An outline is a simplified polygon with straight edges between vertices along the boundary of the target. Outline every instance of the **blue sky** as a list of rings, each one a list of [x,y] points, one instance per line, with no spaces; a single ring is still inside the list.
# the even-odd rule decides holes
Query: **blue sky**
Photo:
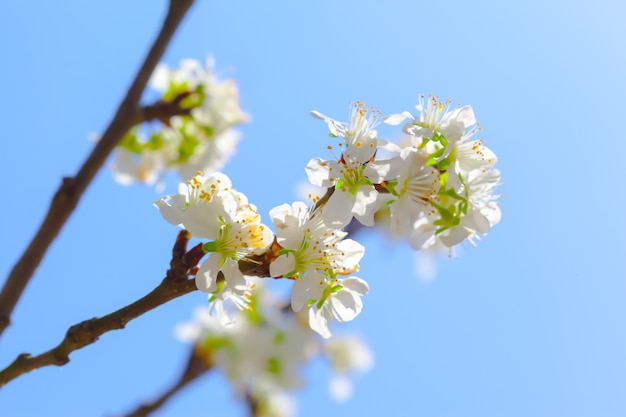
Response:
[[[360,332],[376,352],[375,368],[358,381],[352,401],[338,405],[327,395],[327,369],[319,362],[306,371],[310,384],[297,394],[299,415],[513,416],[621,416],[626,414],[626,256],[622,161],[626,148],[621,128],[626,116],[624,3],[616,1],[577,2],[532,0],[523,2],[318,1],[314,2],[197,2],[163,58],[172,67],[185,58],[215,56],[220,74],[238,79],[243,108],[253,116],[236,155],[225,171],[266,217],[270,208],[293,200],[295,182],[306,179],[303,168],[311,157],[326,156],[327,128],[308,114],[314,109],[340,120],[347,119],[349,102],[359,100],[388,114],[413,109],[420,91],[472,105],[483,128],[480,135],[499,157],[503,219],[478,246],[459,249],[455,258],[438,260],[438,277],[425,284],[415,276],[414,255],[407,245],[388,243],[381,234],[362,235],[366,251],[359,275],[371,284],[362,315],[336,332]],[[62,177],[74,174],[92,147],[87,135],[105,128],[164,17],[165,1],[108,2],[4,3],[0,8],[0,46],[4,59],[0,74],[3,84],[2,116],[5,150],[0,153],[1,186],[7,193],[0,223],[3,233],[0,269],[5,276],[37,228]],[[144,295],[163,278],[176,230],[162,220],[151,203],[161,195],[148,187],[120,187],[105,170],[99,174],[36,273],[15,312],[14,323],[0,339],[0,366],[5,367],[19,352],[39,353],[57,344],[71,324],[112,311]],[[123,412],[167,386],[177,374],[188,348],[173,337],[173,325],[189,318],[193,307],[206,301],[206,295],[196,292],[143,316],[125,330],[104,335],[98,343],[73,354],[67,367],[36,370],[0,390],[0,414],[15,416],[103,416]],[[201,380],[162,410],[161,416],[245,415],[224,378],[214,375]]]

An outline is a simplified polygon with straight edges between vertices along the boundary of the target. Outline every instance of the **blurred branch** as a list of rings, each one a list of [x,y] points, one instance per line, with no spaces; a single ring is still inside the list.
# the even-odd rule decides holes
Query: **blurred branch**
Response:
[[[259,403],[249,391],[247,391],[245,397],[246,402],[248,406],[249,414],[250,417],[257,417],[259,414]]]
[[[212,367],[212,363],[209,362],[210,357],[197,349],[193,349],[188,361],[186,368],[178,381],[169,389],[163,393],[153,401],[142,405],[133,412],[126,415],[126,417],[146,417],[159,408],[173,396],[190,383],[209,371]]]
[[[195,279],[188,279],[189,272],[194,269],[204,253],[200,243],[186,253],[187,244],[190,234],[184,230],[179,233],[173,249],[172,258],[166,277],[153,291],[135,302],[103,317],[86,320],[69,328],[62,342],[54,348],[35,357],[25,353],[21,354],[6,368],[0,372],[0,387],[21,375],[38,368],[51,365],[62,366],[69,362],[69,354],[74,351],[96,342],[101,335],[112,330],[123,329],[128,322],[169,301],[196,290]]]
[[[168,126],[170,126],[170,118],[174,116],[190,116],[192,108],[182,106],[182,101],[193,93],[189,92],[185,92],[180,94],[179,94],[171,101],[158,100],[155,104],[142,107],[137,114],[135,123],[133,125],[149,121],[156,119]]]
[[[0,336],[10,323],[12,312],[25,288],[49,247],[77,205],[80,198],[106,160],[108,156],[128,130],[143,117],[139,102],[148,80],[184,16],[192,4],[194,0],[170,0],[167,16],[157,37],[110,124],[74,178],[68,177],[63,178],[62,183],[52,200],[48,212],[35,236],[11,271],[0,294]]]

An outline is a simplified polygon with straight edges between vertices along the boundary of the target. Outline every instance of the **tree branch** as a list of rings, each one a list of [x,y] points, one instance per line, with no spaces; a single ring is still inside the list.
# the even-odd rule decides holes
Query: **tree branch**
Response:
[[[169,389],[163,393],[153,401],[140,406],[133,412],[125,416],[127,417],[146,417],[159,408],[173,396],[190,383],[210,370],[213,365],[210,361],[210,356],[194,348],[190,356],[185,370],[178,381]]]
[[[191,95],[191,92],[186,92],[178,94],[171,102],[160,100],[155,103],[154,104],[142,107],[137,114],[137,119],[134,125],[156,119],[165,125],[170,126],[170,119],[174,116],[190,116],[192,108],[183,107],[182,104],[183,99]]]
[[[0,336],[10,323],[12,312],[25,288],[48,248],[77,205],[78,201],[101,167],[110,153],[129,129],[143,117],[139,107],[139,102],[148,80],[184,16],[192,4],[194,0],[170,0],[167,16],[157,37],[110,124],[74,178],[63,178],[62,183],[52,200],[48,212],[35,236],[10,273],[0,294]]]
[[[25,353],[21,354],[6,368],[0,372],[0,387],[21,375],[38,368],[51,365],[62,366],[69,362],[69,354],[74,351],[96,342],[101,335],[112,330],[123,329],[128,322],[157,307],[171,300],[196,290],[195,279],[188,279],[188,275],[196,266],[198,261],[204,254],[201,243],[197,245],[189,251],[185,252],[190,233],[183,230],[179,234],[174,246],[170,268],[160,285],[147,295],[133,303],[103,317],[86,320],[69,328],[62,342],[54,348],[35,357]]]

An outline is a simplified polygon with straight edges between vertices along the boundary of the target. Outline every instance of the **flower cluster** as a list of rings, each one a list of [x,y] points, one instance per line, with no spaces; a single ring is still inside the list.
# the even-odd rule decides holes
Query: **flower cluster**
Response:
[[[331,337],[329,322],[334,319],[340,322],[351,321],[363,310],[362,298],[370,290],[367,282],[350,274],[357,272],[365,249],[343,230],[354,218],[365,226],[379,225],[384,217],[393,234],[406,236],[414,249],[449,248],[466,241],[472,242],[488,232],[500,219],[500,211],[493,191],[500,179],[499,171],[494,168],[496,157],[481,140],[472,139],[479,128],[471,106],[453,108],[432,96],[421,96],[416,115],[406,112],[385,117],[379,112],[358,103],[352,105],[349,122],[342,123],[314,111],[313,116],[326,122],[332,137],[340,139],[341,155],[331,160],[312,158],[305,168],[311,184],[328,189],[324,196],[313,200],[312,205],[299,202],[277,206],[270,211],[275,233],[262,223],[255,206],[249,203],[245,195],[233,189],[229,178],[220,172],[207,176],[200,173],[179,187],[179,194],[162,197],[155,204],[167,222],[183,227],[198,238],[209,239],[202,247],[209,255],[200,266],[195,277],[198,289],[209,293],[209,310],[224,324],[233,324],[232,306],[243,312],[252,308],[250,301],[254,295],[253,276],[292,279],[291,309],[307,317],[309,327],[325,338]],[[378,137],[376,127],[382,122],[391,125],[398,125],[408,119],[401,130],[409,139],[403,147]],[[382,149],[389,157],[382,159],[377,158]]]
[[[358,270],[358,264],[364,253],[364,247],[352,239],[344,239],[348,233],[327,226],[319,212],[308,208],[303,202],[296,202],[290,206],[286,204],[272,209],[270,214],[276,229],[277,244],[281,247],[278,258],[274,260],[270,266],[270,274],[275,277],[288,277],[296,280],[293,286],[291,302],[292,309],[297,312],[304,308],[308,310],[310,327],[327,338],[331,336],[328,326],[328,320],[334,318],[341,322],[353,320],[361,311],[362,307],[361,297],[368,292],[368,284],[360,278],[352,277],[339,280],[338,275],[344,276]]]
[[[368,347],[358,338],[345,336],[327,341],[319,338],[299,321],[299,317],[287,313],[281,308],[282,302],[265,290],[259,281],[255,294],[250,301],[254,306],[254,311],[245,310],[236,314],[236,323],[225,328],[205,307],[196,309],[194,321],[177,326],[176,331],[180,339],[195,344],[195,350],[213,369],[221,371],[233,384],[237,395],[246,395],[253,398],[258,407],[258,416],[294,416],[294,406],[287,392],[304,385],[300,374],[302,367],[319,355],[325,356],[333,369],[334,375],[330,383],[331,395],[338,400],[347,399],[351,393],[351,383],[350,374],[369,371],[373,362],[373,356]]]
[[[231,321],[223,303],[229,300],[242,310],[248,308],[252,287],[241,272],[238,265],[239,261],[253,255],[263,253],[272,242],[273,234],[269,228],[260,222],[260,217],[255,206],[249,203],[245,195],[231,188],[231,181],[225,174],[215,173],[207,177],[200,172],[188,182],[180,185],[178,194],[163,197],[155,202],[165,220],[171,224],[183,227],[196,237],[210,239],[203,246],[204,251],[211,254],[202,264],[196,274],[196,286],[202,291],[210,293],[210,307],[225,325]]]
[[[122,140],[116,149],[112,169],[115,177],[122,185],[135,181],[150,184],[158,182],[166,171],[177,170],[182,178],[190,178],[198,169],[209,173],[219,170],[230,158],[240,137],[239,133],[232,128],[248,121],[249,117],[239,106],[238,90],[234,80],[219,80],[213,73],[214,61],[209,57],[204,68],[195,60],[182,61],[180,69],[173,70],[161,63],[157,67],[150,81],[150,86],[161,94],[161,104],[176,104],[180,114],[161,120],[164,124],[147,134],[137,128],[130,131]]]
[[[493,190],[499,184],[500,174],[494,167],[497,157],[481,140],[471,138],[479,129],[472,109],[469,105],[450,110],[450,102],[441,103],[435,96],[420,97],[416,115],[406,112],[385,117],[359,103],[353,105],[349,123],[341,123],[315,112],[312,116],[325,120],[333,137],[341,138],[342,156],[337,160],[311,159],[306,169],[310,182],[315,185],[333,188],[334,192],[322,209],[322,215],[327,224],[339,227],[345,227],[353,217],[366,226],[374,226],[376,213],[388,210],[390,227],[394,234],[407,235],[411,246],[417,250],[440,246],[451,247],[465,241],[471,242],[481,234],[486,234],[500,219],[500,211]],[[386,124],[397,125],[408,119],[402,130],[409,138],[408,146],[401,147],[379,138],[375,128],[383,119]],[[376,159],[378,148],[396,154],[389,159]]]

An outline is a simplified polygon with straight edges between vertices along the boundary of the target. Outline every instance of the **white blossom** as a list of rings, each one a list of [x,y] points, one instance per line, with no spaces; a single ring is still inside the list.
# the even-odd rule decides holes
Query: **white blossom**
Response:
[[[354,277],[343,279],[331,280],[323,284],[322,293],[321,297],[308,307],[309,319],[309,326],[327,340],[331,335],[328,326],[328,320],[334,319],[340,322],[352,321],[361,311],[363,306],[361,297],[369,292],[369,286],[364,280]]]

